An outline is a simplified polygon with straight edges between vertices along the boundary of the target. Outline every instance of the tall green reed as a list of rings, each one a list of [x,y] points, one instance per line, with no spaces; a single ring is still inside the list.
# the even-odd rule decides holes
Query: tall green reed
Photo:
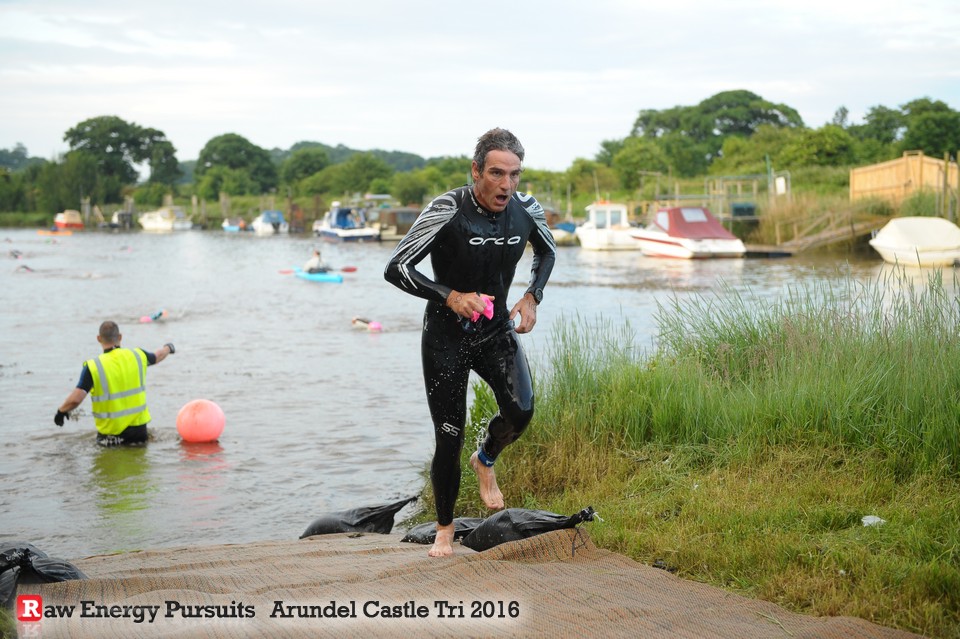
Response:
[[[538,380],[537,441],[574,436],[589,441],[631,447],[650,442],[700,444],[721,442],[747,453],[771,445],[809,442],[879,451],[902,473],[934,467],[960,471],[960,333],[960,310],[955,293],[947,291],[940,270],[918,277],[916,272],[896,268],[864,283],[847,274],[793,287],[776,300],[755,298],[723,285],[713,294],[671,299],[657,308],[657,345],[650,354],[639,352],[629,322],[565,320],[555,328],[549,374]]]

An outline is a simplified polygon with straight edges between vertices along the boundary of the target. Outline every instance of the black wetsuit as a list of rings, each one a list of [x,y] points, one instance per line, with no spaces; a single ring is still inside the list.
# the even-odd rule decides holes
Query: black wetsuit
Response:
[[[384,277],[402,290],[427,300],[422,338],[422,361],[429,409],[435,429],[436,445],[431,471],[439,525],[451,524],[461,476],[459,457],[463,445],[469,372],[473,369],[492,388],[500,411],[490,422],[480,452],[491,464],[505,447],[519,437],[533,416],[534,402],[532,382],[526,358],[509,315],[509,291],[517,265],[528,243],[533,246],[534,254],[528,291],[544,287],[555,263],[555,243],[545,219],[542,207],[533,197],[515,193],[504,212],[494,213],[484,210],[477,202],[470,186],[462,187],[435,198],[423,211],[397,247],[386,268]],[[494,297],[494,317],[473,323],[451,311],[445,304],[451,290],[488,294]],[[428,278],[414,267],[429,254],[435,279]]]

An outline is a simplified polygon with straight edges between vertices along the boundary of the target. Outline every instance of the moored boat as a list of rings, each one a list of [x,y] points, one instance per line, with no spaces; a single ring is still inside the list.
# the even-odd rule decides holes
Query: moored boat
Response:
[[[576,225],[571,219],[563,220],[558,212],[552,209],[545,208],[544,213],[548,227],[552,235],[557,246],[574,246],[579,244],[576,234]]]
[[[316,235],[328,241],[341,242],[367,242],[380,240],[380,229],[366,226],[362,213],[356,212],[350,208],[340,206],[340,202],[334,202],[331,209],[326,213],[322,219],[314,222],[313,230]]]
[[[868,242],[886,262],[906,266],[922,267],[933,266],[954,266],[960,259],[960,227],[944,218],[915,216],[895,218],[890,221]]]
[[[238,232],[246,230],[246,222],[241,218],[236,217],[232,218],[223,218],[221,225],[222,229],[227,232]]]
[[[684,259],[723,258],[743,257],[747,251],[743,242],[729,231],[704,207],[672,207],[658,210],[646,226],[631,230],[630,234],[635,239],[645,255],[655,257],[668,257]]]
[[[56,214],[54,220],[54,226],[58,229],[80,229],[84,228],[84,224],[80,212],[75,210],[67,210]]]
[[[289,226],[281,210],[265,210],[252,221],[251,225],[255,233],[259,235],[271,235],[289,232]]]
[[[412,226],[421,212],[419,209],[408,207],[402,207],[400,208],[394,208],[382,209],[375,212],[379,229],[379,239],[382,241],[398,241],[403,238]]]
[[[154,211],[142,213],[138,218],[138,222],[145,231],[164,231],[187,230],[192,228],[193,224],[181,207],[177,206],[166,206]]]
[[[548,227],[552,235],[557,246],[576,246],[579,242],[576,233],[576,224],[572,222],[560,222]]]
[[[629,224],[628,209],[626,204],[609,202],[602,199],[586,207],[587,213],[587,220],[582,224],[576,227],[575,235],[583,249],[594,250],[639,250],[639,246],[630,234],[633,227]]]

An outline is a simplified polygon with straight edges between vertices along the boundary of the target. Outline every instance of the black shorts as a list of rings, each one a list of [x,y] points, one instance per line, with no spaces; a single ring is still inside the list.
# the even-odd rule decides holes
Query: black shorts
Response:
[[[124,445],[145,443],[148,439],[147,426],[145,425],[137,425],[128,427],[118,435],[107,435],[97,432],[97,443],[102,446]]]

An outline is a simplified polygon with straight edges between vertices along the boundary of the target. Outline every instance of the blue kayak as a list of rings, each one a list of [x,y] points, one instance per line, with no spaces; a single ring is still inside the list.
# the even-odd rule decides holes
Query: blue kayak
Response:
[[[324,282],[343,283],[343,276],[338,273],[327,272],[309,273],[297,267],[294,272],[296,276],[307,280],[319,282]]]

